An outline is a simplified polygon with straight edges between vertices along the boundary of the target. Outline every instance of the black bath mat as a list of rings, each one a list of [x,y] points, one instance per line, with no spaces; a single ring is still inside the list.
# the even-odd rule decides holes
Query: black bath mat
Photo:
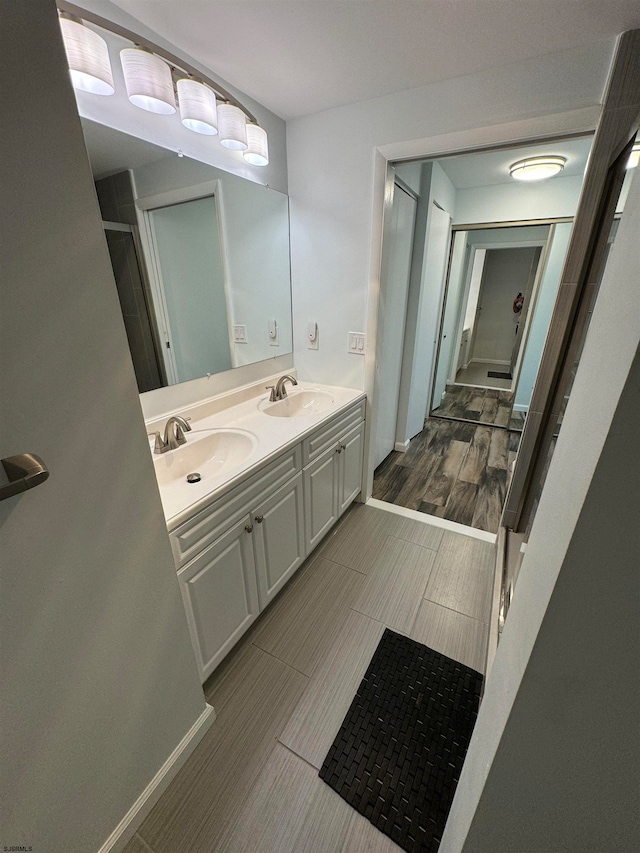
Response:
[[[482,676],[473,670],[407,637],[386,629],[348,712],[320,771],[320,777],[354,808],[408,853],[435,853],[438,849],[478,711]]]
[[[490,378],[496,378],[508,380],[512,380],[512,375],[510,372],[488,371],[487,375],[489,379]]]

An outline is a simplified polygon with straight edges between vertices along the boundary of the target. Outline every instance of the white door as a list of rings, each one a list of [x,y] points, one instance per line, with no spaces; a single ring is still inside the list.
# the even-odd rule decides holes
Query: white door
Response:
[[[260,610],[264,609],[300,565],[306,556],[305,545],[302,472],[301,472],[258,507],[253,515],[253,531]]]
[[[406,192],[396,182],[394,192],[391,226],[387,243],[388,255],[385,265],[386,271],[381,285],[378,332],[382,342],[382,350],[376,365],[377,394],[384,403],[378,410],[375,446],[376,450],[375,465],[379,465],[394,448],[404,339],[404,334],[416,212],[416,199]]]
[[[307,553],[310,553],[337,519],[338,458],[337,446],[327,451],[304,470],[305,532]]]
[[[467,232],[457,232],[455,237],[448,283],[446,290],[446,298],[436,373],[435,384],[432,397],[431,408],[437,408],[441,403],[451,371],[452,362],[454,358],[454,349],[458,339],[456,333],[461,311],[461,305],[464,287],[465,258],[467,254]],[[457,361],[457,351],[455,355]]]
[[[361,424],[341,439],[341,450],[339,468],[339,492],[338,496],[339,504],[338,511],[341,516],[362,489],[362,476],[364,441],[364,425]]]
[[[199,671],[203,682],[211,673],[256,618],[259,612],[254,558],[250,519],[247,515],[178,574]]]
[[[410,439],[422,431],[431,397],[435,360],[444,292],[445,279],[450,241],[450,215],[434,203],[429,215],[418,319],[407,419],[406,437]]]

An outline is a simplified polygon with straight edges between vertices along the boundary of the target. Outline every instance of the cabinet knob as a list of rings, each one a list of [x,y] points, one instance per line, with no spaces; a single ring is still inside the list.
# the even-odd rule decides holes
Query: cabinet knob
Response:
[[[337,448],[336,449],[336,453],[340,454],[342,451],[342,447],[341,445]]]
[[[259,524],[261,524],[262,523],[264,518],[262,515],[259,515],[255,517],[255,522]]]
[[[342,444],[341,446],[341,450],[344,451],[346,450],[346,445]]]
[[[251,533],[253,529],[253,525],[251,524],[245,526],[245,530],[247,533]]]

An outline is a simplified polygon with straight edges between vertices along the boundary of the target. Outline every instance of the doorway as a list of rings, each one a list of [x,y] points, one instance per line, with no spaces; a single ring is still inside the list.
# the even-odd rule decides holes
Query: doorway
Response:
[[[385,420],[395,422],[395,440],[386,455],[377,452],[372,494],[374,498],[449,521],[493,533],[497,531],[549,323],[592,138],[584,137],[562,142],[571,170],[542,187],[519,186],[509,177],[508,162],[549,149],[549,144],[454,156],[423,163],[418,198],[404,333],[400,388],[394,413],[385,398]],[[438,219],[447,222],[445,238],[436,242],[429,227]],[[386,281],[382,282],[380,306],[385,304]],[[378,363],[384,351],[379,341]]]

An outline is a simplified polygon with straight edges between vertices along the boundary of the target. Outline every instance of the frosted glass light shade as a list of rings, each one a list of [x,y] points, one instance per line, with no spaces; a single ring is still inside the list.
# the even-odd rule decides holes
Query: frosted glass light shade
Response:
[[[74,88],[95,94],[108,96],[113,95],[115,91],[107,44],[99,34],[85,26],[80,22],[61,17],[60,22],[71,77]]]
[[[146,51],[134,48],[124,48],[120,54],[128,98],[135,106],[150,112],[165,115],[176,113],[175,99],[170,67],[161,59],[153,54]]]
[[[178,99],[182,124],[189,129],[200,134],[213,135],[218,134],[216,101],[214,92],[208,87],[201,83],[191,79],[182,79],[177,82]]]
[[[220,104],[218,107],[218,127],[220,144],[228,149],[235,150],[244,151],[248,149],[247,138],[247,132],[246,117],[243,111],[237,107],[229,104]]]
[[[524,181],[536,181],[545,179],[554,176],[564,169],[566,158],[558,156],[543,156],[545,155],[523,159],[514,163],[509,168],[510,174],[514,179]]]
[[[248,149],[242,153],[244,157],[251,165],[260,166],[265,166],[269,163],[267,135],[265,130],[259,126],[254,124],[247,124],[246,129]]]

